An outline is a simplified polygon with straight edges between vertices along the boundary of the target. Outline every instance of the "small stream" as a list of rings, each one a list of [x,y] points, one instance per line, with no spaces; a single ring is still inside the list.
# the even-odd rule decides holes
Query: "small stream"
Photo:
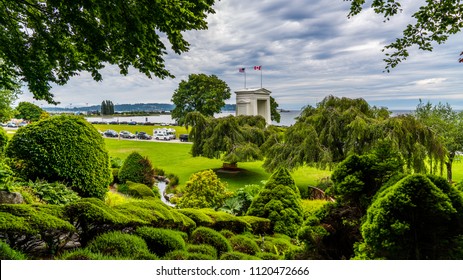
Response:
[[[173,207],[176,205],[171,203],[164,197],[166,196],[164,196],[167,183],[164,181],[158,181],[157,184],[157,186],[159,190],[161,196],[161,200],[166,204]]]

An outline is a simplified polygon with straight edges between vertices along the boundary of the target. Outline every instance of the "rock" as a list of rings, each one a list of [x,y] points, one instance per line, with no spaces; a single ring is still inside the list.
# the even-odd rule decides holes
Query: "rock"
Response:
[[[0,191],[0,204],[20,204],[24,203],[24,199],[22,195],[20,193],[16,192],[10,192],[12,193],[5,191]]]

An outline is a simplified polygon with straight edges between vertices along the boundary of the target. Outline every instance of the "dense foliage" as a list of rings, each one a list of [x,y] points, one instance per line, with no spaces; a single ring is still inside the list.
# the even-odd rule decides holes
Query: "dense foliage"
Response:
[[[36,105],[32,103],[28,102],[20,102],[16,108],[17,114],[16,112],[15,118],[20,119],[21,119],[32,122],[34,121],[38,121],[41,117],[43,112],[45,112],[43,109]]]
[[[261,116],[230,116],[219,118],[206,117],[199,113],[195,112],[188,114],[185,121],[187,125],[192,126],[189,136],[193,141],[192,152],[192,156],[202,156],[210,158],[219,158],[233,166],[238,162],[252,161],[262,159],[262,153],[259,148],[265,141],[265,130],[266,124],[265,119]]]
[[[8,137],[6,132],[2,127],[0,130],[0,157],[4,156],[3,155],[4,150],[8,142]]]
[[[119,171],[118,180],[122,183],[129,181],[137,183],[141,183],[146,185],[152,187],[155,181],[154,176],[155,176],[155,172],[150,160],[146,157],[141,156],[138,152],[132,152],[125,160],[122,166]]]
[[[284,166],[292,170],[307,164],[322,167],[332,167],[352,154],[362,154],[367,153],[380,141],[386,139],[391,141],[393,148],[399,151],[408,168],[418,172],[427,172],[426,162],[431,159],[435,164],[445,162],[446,150],[435,131],[410,115],[400,115],[392,117],[387,109],[372,107],[363,99],[353,99],[328,96],[315,107],[308,106],[302,111],[295,124],[287,129],[283,135],[276,131],[274,135],[267,137],[267,142],[263,145],[266,157],[264,167],[269,170],[273,170],[279,166]]]
[[[101,111],[101,115],[113,115],[114,113],[114,105],[112,101],[108,100],[104,100],[101,105],[100,108]]]
[[[394,185],[382,191],[368,209],[365,222],[361,228],[364,244],[360,246],[360,252],[372,258],[403,259],[438,259],[459,258],[463,256],[463,245],[457,243],[459,238],[461,239],[463,232],[463,194],[447,183],[443,178],[420,175],[410,175],[401,180]]]
[[[143,238],[147,244],[150,251],[158,256],[163,257],[169,252],[177,250],[185,250],[186,245],[184,240],[182,236],[182,232],[167,229],[148,227],[139,227],[135,232],[135,234]]]
[[[303,219],[303,214],[301,206],[299,191],[287,169],[283,168],[280,168],[274,172],[264,187],[253,201],[248,210],[247,215],[267,218],[271,221],[274,232],[283,233],[290,236],[295,236],[299,227],[301,226]]]
[[[73,76],[82,71],[90,72],[95,81],[103,80],[100,71],[107,64],[118,65],[121,74],[127,75],[130,67],[134,67],[150,78],[154,76],[162,78],[173,76],[165,69],[163,57],[166,53],[166,43],[177,54],[188,51],[189,45],[182,35],[183,31],[207,29],[206,15],[214,12],[212,6],[215,0],[185,1],[166,2],[161,5],[152,1],[137,1],[133,2],[117,1],[95,1],[91,2],[67,1],[2,1],[3,6],[0,12],[0,18],[5,20],[0,22],[0,89],[11,89],[23,80],[36,99],[40,99],[55,103],[50,92],[51,84],[63,85]]]
[[[82,118],[73,116],[66,116],[62,115],[49,118],[31,124],[18,130],[9,143],[6,149],[6,155],[11,158],[12,168],[21,177],[27,180],[43,179],[49,182],[62,182],[68,185],[82,197],[95,197],[102,198],[106,192],[110,181],[109,158],[102,137],[94,127]]]
[[[177,123],[181,125],[185,124],[186,115],[191,112],[198,112],[207,117],[212,117],[216,113],[220,113],[223,106],[225,106],[225,101],[231,97],[230,89],[227,84],[215,75],[197,74],[190,74],[187,81],[182,80],[172,96],[172,101],[176,107],[172,111],[172,118],[177,121]]]
[[[207,170],[205,171],[197,172],[190,177],[184,188],[183,194],[177,203],[178,208],[217,208],[221,206],[228,194],[227,193],[226,184],[222,183],[215,173],[211,170]]]

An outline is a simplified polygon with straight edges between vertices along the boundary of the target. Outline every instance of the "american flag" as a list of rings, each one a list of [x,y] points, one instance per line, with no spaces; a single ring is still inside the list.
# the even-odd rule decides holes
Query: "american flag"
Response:
[[[239,72],[242,73],[246,72],[245,71],[245,68],[239,68]]]

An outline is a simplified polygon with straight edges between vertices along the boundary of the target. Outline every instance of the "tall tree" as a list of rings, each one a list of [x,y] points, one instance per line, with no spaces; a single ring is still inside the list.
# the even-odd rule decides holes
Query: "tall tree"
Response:
[[[3,68],[3,64],[4,65],[0,57],[0,122],[5,122],[9,120],[13,117],[14,113],[12,106],[17,99],[20,92],[19,89],[19,85],[14,83],[8,85],[3,83],[3,79],[10,79],[8,74],[4,72],[2,68]]]
[[[438,134],[442,139],[448,153],[447,154],[445,165],[447,170],[447,180],[452,183],[452,168],[453,162],[458,151],[463,151],[463,112],[456,112],[448,103],[444,104],[440,103],[434,106],[428,101],[425,105],[421,100],[415,111],[415,114],[417,118],[428,126]]]
[[[192,156],[202,156],[210,158],[219,158],[234,168],[238,162],[243,162],[257,160],[262,158],[262,154],[259,148],[265,141],[265,129],[266,123],[264,118],[260,116],[229,116],[221,118],[206,117],[197,112],[188,113],[185,123],[192,127],[189,135],[193,142],[192,151]]]
[[[271,115],[271,120],[273,121],[277,121],[275,122],[280,123],[281,116],[277,109],[279,105],[276,101],[271,95],[270,97],[270,101]]]
[[[225,100],[229,99],[231,95],[230,89],[227,84],[215,75],[197,74],[190,74],[188,80],[189,81],[182,80],[173,95],[172,100],[175,106],[174,110],[172,112],[172,118],[176,120],[182,126],[185,122],[185,118],[188,113],[196,111],[207,117],[212,117],[215,113],[219,113],[225,104]]]
[[[15,117],[21,119],[22,119],[33,122],[34,121],[38,121],[41,117],[42,113],[45,112],[43,109],[36,105],[32,103],[28,102],[20,102],[16,108],[17,113],[16,113]]]
[[[416,45],[420,50],[433,51],[433,43],[443,44],[450,36],[460,32],[463,27],[463,1],[459,0],[445,0],[435,1],[427,0],[425,4],[420,7],[421,8],[411,16],[415,19],[415,23],[407,25],[403,32],[403,36],[384,48],[391,52],[386,53],[387,58],[383,60],[387,63],[386,70],[389,71],[409,56],[409,48]],[[394,0],[376,0],[371,2],[371,7],[376,13],[384,15],[386,21],[403,10],[400,3],[404,1]],[[347,0],[352,2],[349,17],[359,14],[364,9],[365,0]],[[463,62],[463,57],[458,61]],[[459,55],[463,56],[463,52]]]
[[[10,76],[0,75],[0,88],[12,89],[19,79],[24,81],[36,99],[41,99],[56,104],[53,95],[50,91],[52,83],[63,85],[73,76],[82,71],[88,71],[96,81],[102,80],[101,69],[107,64],[117,65],[120,69],[120,73],[126,75],[131,65],[149,77],[155,76],[160,78],[173,77],[165,67],[163,56],[167,54],[165,36],[172,50],[179,54],[188,51],[189,44],[182,35],[182,31],[207,29],[206,15],[214,12],[213,8],[214,0],[149,1],[145,0],[123,1],[80,1],[31,0],[25,1],[2,0],[0,12],[0,57],[4,62],[0,67],[0,73],[9,73]]]
[[[114,113],[114,105],[112,101],[108,100],[104,100],[101,105],[101,114],[104,115],[113,115]]]
[[[268,142],[264,144],[266,157],[264,167],[268,170],[273,170],[279,166],[284,166],[290,169],[296,168],[306,164],[316,165],[323,168],[339,163],[351,154],[363,154],[371,150],[374,145],[381,139],[389,139],[400,152],[408,168],[421,172],[425,171],[427,158],[432,158],[437,162],[443,162],[445,155],[445,148],[436,135],[431,129],[411,116],[404,116],[390,117],[388,109],[372,107],[364,100],[360,99],[339,98],[332,96],[327,96],[322,102],[318,103],[316,108],[309,106],[304,109],[294,125],[288,128],[282,138],[280,135],[267,137]]]

